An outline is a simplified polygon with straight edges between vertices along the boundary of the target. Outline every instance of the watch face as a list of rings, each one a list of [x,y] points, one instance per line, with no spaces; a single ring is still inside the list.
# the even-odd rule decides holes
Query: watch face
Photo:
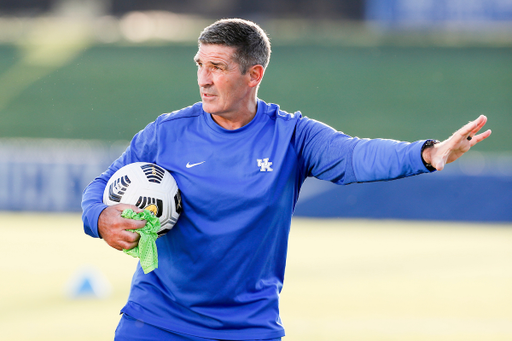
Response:
[[[428,147],[430,147],[440,142],[441,141],[435,140],[427,140],[424,145],[423,148],[424,149]]]

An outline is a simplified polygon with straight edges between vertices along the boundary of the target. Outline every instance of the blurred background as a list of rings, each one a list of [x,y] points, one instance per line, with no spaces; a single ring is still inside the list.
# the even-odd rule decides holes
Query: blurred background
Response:
[[[465,123],[483,114],[488,116],[492,137],[474,149],[462,160],[441,173],[400,183],[388,183],[375,186],[350,186],[346,189],[308,180],[296,215],[375,217],[501,221],[512,221],[511,203],[502,194],[512,189],[512,136],[509,132],[512,121],[512,2],[508,0],[462,2],[457,0],[321,0],[317,1],[293,0],[249,2],[233,0],[199,1],[156,1],[79,0],[3,1],[0,7],[0,210],[79,211],[82,189],[121,153],[132,136],[160,114],[182,108],[199,100],[193,57],[197,48],[197,36],[205,26],[222,17],[241,17],[256,21],[272,38],[273,55],[258,96],[266,101],[280,104],[282,109],[291,112],[299,110],[306,116],[322,121],[352,136],[396,139],[410,141],[429,138],[443,140]],[[426,215],[417,203],[433,185],[437,194],[436,201],[428,197],[429,205],[439,204],[439,213]],[[387,200],[390,196],[397,198],[408,196],[412,207],[388,207],[401,200]]]
[[[273,54],[258,95],[263,100],[279,104],[283,110],[320,120],[352,136],[412,141],[429,138],[443,140],[467,122],[483,114],[489,118],[488,127],[494,131],[490,138],[441,172],[398,181],[340,187],[312,179],[306,181],[295,214],[290,258],[283,300],[292,328],[288,340],[315,339],[399,340],[456,339],[510,339],[512,335],[512,312],[503,307],[512,303],[506,284],[512,284],[512,270],[507,245],[512,217],[512,0],[263,0],[256,2],[237,0],[0,0],[0,212],[2,232],[9,242],[8,260],[2,270],[11,281],[1,281],[6,289],[1,299],[0,329],[11,328],[12,340],[41,339],[39,331],[46,330],[47,339],[103,339],[105,334],[88,335],[92,329],[73,324],[78,319],[99,327],[98,308],[104,312],[108,340],[127,290],[135,260],[104,250],[106,246],[81,234],[80,207],[82,189],[123,152],[133,135],[162,113],[173,111],[199,101],[194,60],[200,30],[221,17],[240,17],[255,21],[271,36]],[[399,320],[378,317],[369,302],[380,302],[380,310],[409,305],[399,302],[402,293],[420,307],[423,302],[445,302],[465,291],[489,305],[472,307],[486,316],[499,315],[487,325],[476,313],[463,322],[453,316],[449,323],[434,314],[419,320],[405,307]],[[367,233],[385,231],[399,259],[411,259],[400,268],[414,279],[374,280],[394,290],[390,300],[381,303],[383,293],[368,294],[367,276],[395,276],[398,270],[383,271],[382,253],[389,249],[379,243],[368,244]],[[331,263],[313,253],[305,257],[295,245],[318,238],[319,251],[337,233],[346,243],[339,260],[348,259],[366,269],[364,274]],[[320,296],[306,297],[312,276],[319,279],[333,269],[359,277],[325,275],[325,281],[316,283],[328,295],[329,316],[324,316]],[[453,245],[417,244],[427,229],[439,232],[439,240],[467,240],[462,253],[455,253]],[[435,249],[439,258],[432,264],[411,256],[411,251]],[[488,237],[488,248],[481,257],[490,263],[475,261],[474,246]],[[436,297],[436,288],[445,286],[438,279],[450,277],[450,292]],[[26,285],[38,277],[42,289],[28,293]],[[333,292],[339,293],[339,285],[349,289],[336,307]],[[87,317],[71,319],[68,308],[90,313]],[[65,332],[64,323],[80,329],[83,338]],[[76,284],[74,294],[61,294],[66,281]],[[83,291],[100,301],[74,299]],[[462,295],[453,305],[469,311]],[[437,269],[430,286],[424,283],[433,268]],[[76,254],[64,260],[58,249]],[[452,308],[435,306],[421,311],[436,311]],[[423,289],[407,291],[404,282]],[[359,315],[363,305],[374,315]],[[52,250],[38,251],[43,240]],[[435,325],[434,331],[422,328],[423,323]],[[93,270],[82,268],[83,263],[94,263]],[[327,264],[322,272],[311,264]],[[360,256],[365,244],[367,249],[368,258]],[[477,286],[460,290],[470,282]],[[293,287],[294,279],[305,286]],[[341,308],[347,315],[335,315]],[[489,301],[489,291],[497,296]]]

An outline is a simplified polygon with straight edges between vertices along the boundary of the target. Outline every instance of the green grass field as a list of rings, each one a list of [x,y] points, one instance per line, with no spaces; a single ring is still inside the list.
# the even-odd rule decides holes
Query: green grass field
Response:
[[[498,225],[387,221],[294,219],[292,227],[285,284],[281,299],[281,315],[286,328],[288,341],[322,340],[405,341],[508,340],[512,339],[512,225]],[[127,298],[131,276],[136,264],[136,260],[107,246],[103,241],[87,237],[82,231],[80,216],[76,214],[37,214],[0,212],[4,259],[0,266],[2,275],[0,325],[2,341],[45,340],[111,340],[119,318],[118,313]],[[112,287],[112,293],[107,299],[70,299],[65,293],[66,285],[75,272],[86,265],[93,266],[106,276]]]
[[[426,138],[444,139],[465,123],[483,114],[489,117],[489,128],[493,129],[493,137],[477,148],[482,151],[512,152],[512,136],[509,132],[512,121],[512,47],[369,46],[365,47],[315,43],[305,45],[275,43],[272,58],[258,95],[266,101],[280,104],[282,109],[292,112],[299,110],[305,115],[324,122],[351,135],[374,138],[381,137],[411,141]],[[159,45],[72,45],[63,58],[61,45],[35,45],[30,49],[21,49],[13,45],[0,45],[0,137],[36,137],[96,139],[114,141],[127,140],[160,114],[179,109],[199,101],[193,57],[198,49],[194,43]]]

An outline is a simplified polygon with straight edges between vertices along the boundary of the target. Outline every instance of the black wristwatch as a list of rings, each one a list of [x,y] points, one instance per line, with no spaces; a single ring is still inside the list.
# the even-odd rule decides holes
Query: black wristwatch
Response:
[[[426,162],[423,158],[423,153],[424,149],[431,147],[440,142],[439,140],[427,140],[423,145],[421,149],[421,155],[422,161],[425,166],[428,169],[426,170],[432,171],[430,172],[437,170],[431,164]]]

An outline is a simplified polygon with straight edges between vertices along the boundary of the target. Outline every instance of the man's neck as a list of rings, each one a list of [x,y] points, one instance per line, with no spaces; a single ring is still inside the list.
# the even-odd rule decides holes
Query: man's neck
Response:
[[[257,101],[256,99],[250,104],[249,104],[246,110],[240,111],[231,115],[228,114],[224,115],[225,114],[219,115],[211,114],[212,119],[220,126],[225,129],[229,130],[233,130],[241,128],[247,124],[252,121],[256,114],[257,110]]]

